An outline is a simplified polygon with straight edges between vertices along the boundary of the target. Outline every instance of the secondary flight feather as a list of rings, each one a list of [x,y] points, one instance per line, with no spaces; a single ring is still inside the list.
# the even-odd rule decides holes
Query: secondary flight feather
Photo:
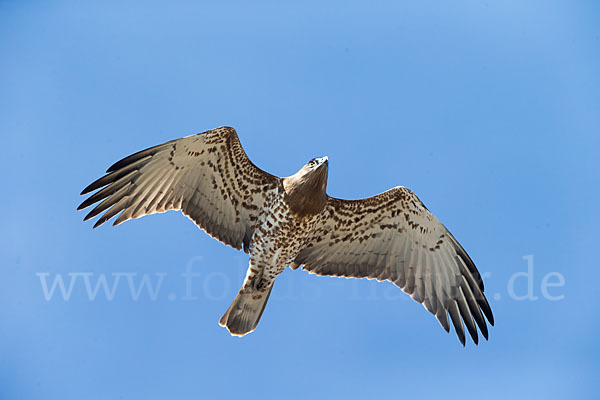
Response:
[[[101,215],[94,228],[115,217],[114,225],[146,215],[179,209],[200,228],[223,243],[250,254],[249,267],[241,289],[220,322],[233,335],[243,336],[255,329],[262,315],[276,278],[286,268],[300,268],[319,275],[375,279],[394,283],[433,314],[445,330],[449,331],[451,322],[461,343],[465,344],[465,328],[474,342],[478,344],[478,332],[488,339],[487,323],[494,324],[493,314],[484,293],[484,285],[475,264],[453,236],[408,188],[396,187],[378,195],[358,200],[342,200],[326,195],[328,157],[314,158],[292,176],[280,178],[263,171],[252,163],[245,153],[233,128],[222,127],[175,140],[132,154],[109,167],[106,174],[86,187],[81,194],[93,193],[79,206],[79,210],[95,205],[84,220]]]

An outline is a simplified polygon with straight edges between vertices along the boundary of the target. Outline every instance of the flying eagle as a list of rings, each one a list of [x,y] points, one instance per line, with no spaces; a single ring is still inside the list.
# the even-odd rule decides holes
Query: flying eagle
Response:
[[[474,343],[478,343],[478,327],[484,337],[489,338],[486,320],[494,324],[492,311],[484,295],[482,279],[471,258],[452,235],[409,189],[399,186],[377,195],[359,200],[344,200],[327,196],[328,157],[314,158],[292,176],[281,178],[260,170],[247,157],[233,128],[222,127],[172,141],[130,155],[108,168],[107,173],[84,189],[82,195],[98,190],[79,205],[78,211],[99,202],[87,215],[84,221],[103,213],[94,228],[119,215],[113,225],[146,215],[178,209],[212,237],[238,250],[242,249],[250,255],[248,271],[241,289],[219,323],[233,335],[242,336],[254,330],[261,317],[277,276],[287,267],[304,269],[318,275],[374,279],[392,282],[431,312],[448,333],[451,321],[461,344],[465,344],[464,323]]]

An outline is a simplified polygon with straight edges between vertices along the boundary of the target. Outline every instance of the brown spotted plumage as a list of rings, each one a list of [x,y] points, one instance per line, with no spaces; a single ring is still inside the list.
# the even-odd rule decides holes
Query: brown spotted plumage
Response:
[[[233,335],[243,336],[256,328],[277,276],[287,267],[295,269],[301,266],[313,274],[387,280],[397,285],[436,316],[442,326],[449,332],[451,321],[461,342],[466,343],[463,322],[474,342],[478,343],[478,329],[487,340],[488,334],[486,320],[493,325],[493,315],[483,292],[483,283],[474,263],[456,240],[409,189],[401,187],[362,200],[340,200],[326,195],[328,157],[313,159],[293,176],[280,178],[262,171],[248,159],[233,128],[222,127],[173,141],[138,152],[116,163],[108,169],[107,174],[85,188],[82,194],[96,191],[77,208],[82,209],[97,203],[85,220],[103,213],[94,226],[98,226],[118,215],[113,225],[145,215],[179,209],[206,232],[226,244],[250,254],[249,267],[242,288],[220,321]]]

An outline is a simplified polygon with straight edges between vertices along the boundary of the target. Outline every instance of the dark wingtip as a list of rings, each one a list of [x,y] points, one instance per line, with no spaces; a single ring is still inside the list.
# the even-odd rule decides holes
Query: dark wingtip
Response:
[[[448,333],[450,332],[450,326],[448,325],[444,325],[442,324],[443,329]]]
[[[106,222],[106,218],[104,217],[102,217],[94,224],[93,229],[94,229],[98,227]]]
[[[483,301],[477,303],[480,303],[480,307],[483,312],[485,315],[491,326],[494,326],[494,317],[490,306],[484,296]]]
[[[82,202],[77,208],[78,212],[79,211],[88,207],[98,201],[98,200],[92,198],[94,197],[90,197]]]
[[[467,330],[475,345],[478,345],[478,336],[477,329],[474,324],[474,323],[471,319],[469,322],[465,321],[465,325],[467,326]],[[469,316],[465,316],[465,318],[470,318]]]
[[[486,340],[487,342],[488,338],[488,333],[487,326],[483,325],[486,327],[482,329],[481,328],[480,326],[480,330],[483,336]]]
[[[93,210],[91,211],[84,217],[83,221],[87,221],[92,218],[96,215],[98,214],[94,214],[94,210]]]
[[[84,195],[89,193],[93,191],[94,190],[93,186],[95,182],[87,186],[81,191],[80,195]]]
[[[137,152],[118,161],[109,167],[106,171],[107,174],[111,173],[143,158],[150,155],[154,155],[160,148],[172,142],[167,142],[167,143],[148,148]]]

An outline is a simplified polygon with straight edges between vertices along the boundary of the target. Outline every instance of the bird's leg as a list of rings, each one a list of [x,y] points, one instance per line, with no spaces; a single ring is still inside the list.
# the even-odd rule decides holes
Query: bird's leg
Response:
[[[250,260],[249,267],[240,293],[245,292],[250,292],[259,289],[260,283],[263,277],[264,267],[254,263],[252,260]]]
[[[261,292],[264,292],[271,288],[273,281],[270,281],[263,278],[264,279],[260,279],[256,285],[256,289]]]

